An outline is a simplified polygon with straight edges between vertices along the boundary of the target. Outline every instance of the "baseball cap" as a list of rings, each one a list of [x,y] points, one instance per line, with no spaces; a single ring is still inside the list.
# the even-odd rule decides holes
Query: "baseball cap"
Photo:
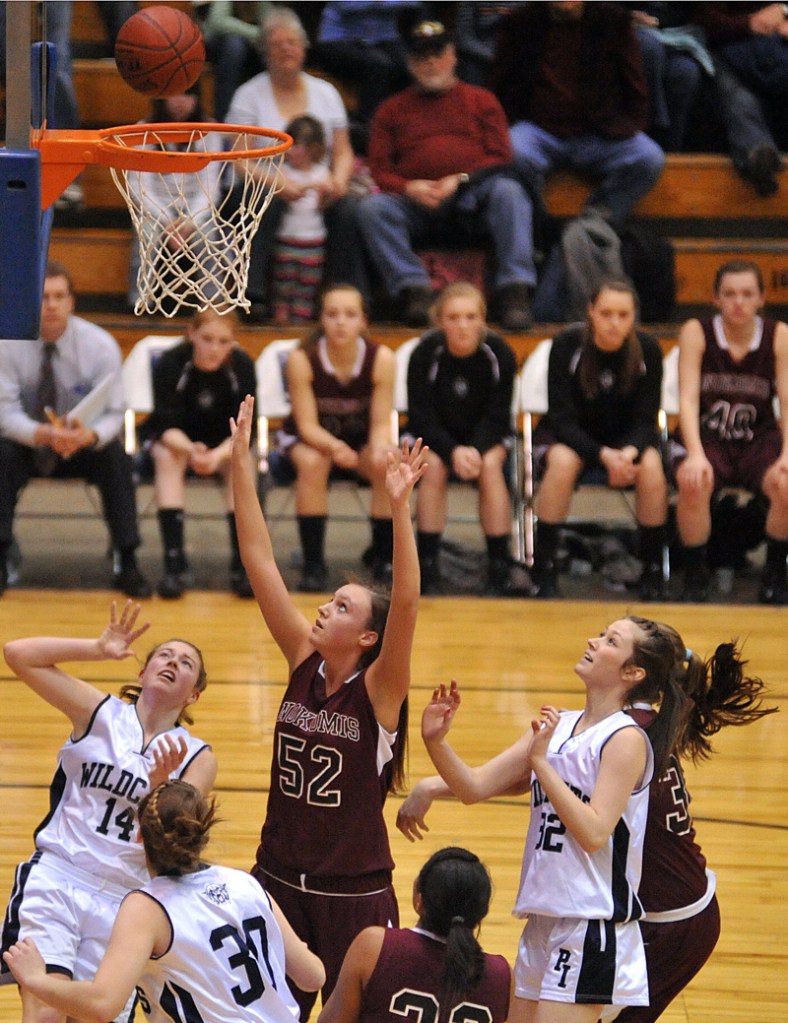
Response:
[[[445,27],[440,21],[420,21],[409,33],[407,43],[408,49],[411,54],[421,56],[441,53],[452,41]]]

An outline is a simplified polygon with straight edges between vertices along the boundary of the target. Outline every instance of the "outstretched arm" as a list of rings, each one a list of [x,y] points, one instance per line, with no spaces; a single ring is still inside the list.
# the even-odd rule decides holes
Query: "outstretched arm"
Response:
[[[461,701],[460,690],[453,679],[448,689],[442,684],[434,690],[432,698],[424,711],[422,721],[422,735],[429,755],[437,771],[452,793],[465,804],[475,803],[504,794],[521,794],[527,791],[530,783],[530,760],[529,755],[530,735],[523,736],[507,749],[482,765],[472,768],[463,761],[447,742],[447,736]]]
[[[231,421],[232,441],[231,471],[236,523],[242,560],[264,619],[275,641],[284,655],[291,670],[312,651],[309,643],[310,625],[293,603],[275,560],[271,539],[259,500],[252,466],[249,455],[254,409],[254,397],[246,396],[239,409],[237,420]]]
[[[121,660],[135,656],[130,645],[149,628],[149,622],[137,627],[140,605],[128,601],[118,615],[114,600],[111,605],[109,624],[97,639],[79,639],[56,637],[32,637],[10,641],[4,648],[5,659],[12,671],[36,693],[70,719],[76,736],[82,735],[87,728],[93,713],[107,695],[91,684],[63,671],[56,664],[65,661],[83,661]]]
[[[420,570],[410,508],[410,495],[426,468],[426,449],[419,438],[412,447],[405,440],[398,453],[389,452],[386,480],[386,488],[392,512],[393,534],[393,577],[390,608],[380,654],[366,673],[366,684],[377,719],[387,730],[396,731],[401,706],[408,693],[410,682],[410,663],[420,592]]]

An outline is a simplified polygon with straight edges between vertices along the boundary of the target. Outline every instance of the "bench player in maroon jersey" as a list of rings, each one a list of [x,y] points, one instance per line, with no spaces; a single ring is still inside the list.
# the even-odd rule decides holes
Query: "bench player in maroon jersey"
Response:
[[[411,492],[424,471],[426,450],[419,442],[388,455],[386,490],[393,517],[393,581],[390,595],[353,582],[339,587],[311,624],[292,601],[277,566],[248,457],[254,402],[249,396],[242,404],[234,428],[232,470],[239,538],[243,561],[265,622],[287,661],[290,677],[276,721],[269,801],[253,874],[275,898],[294,928],[326,965],[325,1001],[333,988],[346,951],[355,936],[367,926],[398,924],[398,911],[391,878],[393,864],[382,810],[387,793],[402,781],[411,652],[420,590],[420,575],[409,502]],[[307,1018],[315,995],[300,997],[303,1018]]]
[[[786,562],[788,555],[788,339],[788,324],[760,316],[764,303],[764,283],[759,266],[749,261],[741,260],[724,263],[716,273],[714,285],[715,317],[688,320],[681,329],[679,344],[680,461],[675,474],[678,486],[677,522],[686,557],[684,600],[705,601],[708,597],[710,575],[707,560],[707,545],[711,529],[710,501],[715,490],[728,484],[763,493],[770,503],[765,528],[767,543],[766,561],[760,582],[759,601],[782,606],[788,601]],[[782,409],[782,422],[777,422],[773,401],[778,396]]]

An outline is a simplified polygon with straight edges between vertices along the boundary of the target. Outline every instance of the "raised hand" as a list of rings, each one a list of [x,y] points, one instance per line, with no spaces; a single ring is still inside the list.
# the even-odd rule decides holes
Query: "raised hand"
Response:
[[[98,640],[99,646],[103,656],[107,659],[121,660],[135,655],[131,648],[131,644],[151,627],[149,622],[136,626],[137,620],[142,606],[129,600],[125,604],[118,618],[116,602],[112,602],[110,610],[110,621]]]
[[[251,442],[252,428],[254,420],[254,406],[255,400],[253,396],[247,395],[241,403],[238,414],[236,419],[230,419],[230,424],[232,439],[232,446],[233,454],[238,447],[244,452],[248,451]]]
[[[389,452],[387,458],[386,488],[389,499],[392,504],[407,501],[414,487],[427,469],[426,454],[429,449],[419,437],[412,446],[404,439],[399,452]]]
[[[163,737],[152,752],[154,765],[149,772],[149,782],[151,791],[169,779],[172,774],[183,762],[187,753],[187,746],[185,740],[180,736],[177,742],[172,736],[167,735]]]
[[[559,711],[551,705],[543,705],[540,710],[541,718],[531,720],[532,736],[528,751],[532,763],[535,758],[542,758],[546,756],[550,740],[559,721]]]
[[[422,736],[425,742],[439,741],[445,737],[450,728],[461,701],[458,683],[453,679],[448,688],[444,683],[434,689],[430,703],[425,707],[422,717]]]

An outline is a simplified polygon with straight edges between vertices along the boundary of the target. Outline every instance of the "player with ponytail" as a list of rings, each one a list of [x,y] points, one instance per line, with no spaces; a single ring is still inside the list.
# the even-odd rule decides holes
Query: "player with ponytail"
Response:
[[[317,1023],[394,1023],[413,1012],[426,1023],[462,1017],[462,1005],[467,1003],[487,1009],[491,1023],[506,1020],[511,980],[509,964],[500,956],[485,954],[478,941],[478,930],[488,911],[492,889],[489,873],[474,853],[460,847],[448,847],[435,852],[424,865],[414,883],[413,904],[418,916],[418,925],[411,929],[369,927],[360,933],[349,948],[336,986],[320,1015]]]

